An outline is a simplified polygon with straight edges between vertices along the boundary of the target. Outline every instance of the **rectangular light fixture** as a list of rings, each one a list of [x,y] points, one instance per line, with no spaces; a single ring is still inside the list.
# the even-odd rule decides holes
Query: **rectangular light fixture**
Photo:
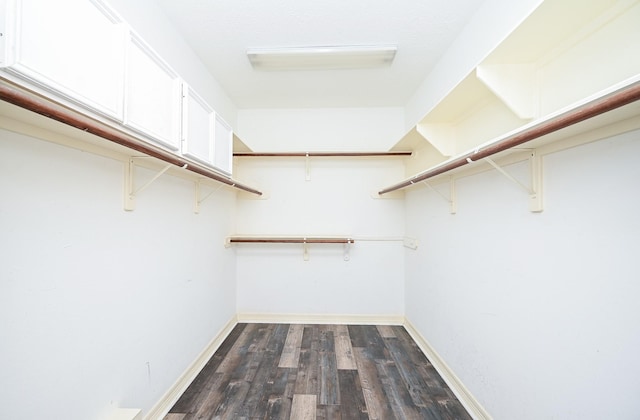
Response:
[[[363,45],[361,46],[326,46],[304,47],[262,48],[251,48],[247,49],[247,55],[254,69],[261,70],[277,70],[281,71],[292,70],[320,70],[353,69],[373,68],[389,66],[394,59],[397,49],[396,45]]]

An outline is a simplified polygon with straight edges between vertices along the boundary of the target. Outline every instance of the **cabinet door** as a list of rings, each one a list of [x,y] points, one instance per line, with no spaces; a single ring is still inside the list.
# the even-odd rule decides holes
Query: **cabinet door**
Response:
[[[182,136],[182,151],[183,155],[193,158],[209,165],[213,165],[214,161],[214,130],[215,114],[212,108],[188,86],[184,83],[183,88],[183,113]]]
[[[14,15],[11,23],[15,26],[15,55],[8,60],[11,72],[40,86],[100,113],[121,120],[124,85],[124,59],[126,26],[118,16],[98,0],[17,0],[15,10],[7,10]]]
[[[233,133],[231,128],[220,116],[216,114],[215,125],[214,156],[214,166],[221,171],[229,175],[232,175],[233,150]]]
[[[127,59],[127,81],[125,115],[125,124],[154,141],[158,142],[174,150],[178,150],[180,146],[180,132],[181,82],[177,74],[135,34],[131,33],[129,39]]]
[[[0,33],[2,34],[0,38],[0,68],[4,67],[10,64],[9,57],[8,55],[12,45],[15,34],[15,3],[11,0],[0,0]]]

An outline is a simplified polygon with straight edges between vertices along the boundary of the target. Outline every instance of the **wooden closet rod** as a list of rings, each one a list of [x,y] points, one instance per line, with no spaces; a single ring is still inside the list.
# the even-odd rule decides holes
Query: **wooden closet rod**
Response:
[[[408,156],[412,155],[412,151],[389,151],[387,152],[234,152],[234,157],[363,157]]]
[[[126,134],[104,123],[100,122],[41,96],[13,85],[3,79],[0,83],[0,99],[20,107],[92,134],[102,138],[177,166],[198,174],[202,176],[244,191],[258,195],[263,195],[260,191],[227,178],[204,166],[193,161],[184,159],[170,152],[139,139],[131,135]]]
[[[404,188],[476,161],[489,157],[498,153],[570,126],[631,103],[640,100],[640,82],[636,82],[611,94],[579,106],[565,113],[558,115],[522,131],[509,136],[499,141],[477,149],[464,155],[455,158],[402,182],[393,185],[378,192],[381,195]]]
[[[308,237],[310,238],[302,237],[280,237],[282,238],[274,237],[231,237],[227,239],[229,243],[291,243],[314,244],[338,244],[355,243],[355,240],[351,238],[334,238]]]

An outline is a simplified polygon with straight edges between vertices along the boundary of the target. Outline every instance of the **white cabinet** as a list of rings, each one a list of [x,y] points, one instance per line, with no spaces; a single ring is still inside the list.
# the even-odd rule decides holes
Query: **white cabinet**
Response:
[[[125,125],[158,142],[174,150],[179,150],[180,146],[181,82],[177,74],[135,34],[131,33],[129,38],[127,59],[126,86]]]
[[[0,0],[0,33],[3,35],[0,39],[0,68],[10,64],[8,60],[8,56],[14,35],[14,31],[15,19],[12,5],[6,3],[11,3],[11,0]]]
[[[176,72],[102,0],[0,0],[0,73],[9,80],[91,116],[106,120],[150,143],[154,143],[231,176],[232,165],[233,131],[200,96],[184,83]]]
[[[118,119],[122,118],[124,63],[123,49],[125,44],[126,26],[119,17],[98,0],[7,0],[5,10],[7,14],[6,24],[10,44],[5,46],[8,70],[19,77],[29,81],[44,89],[87,106],[100,113]]]
[[[231,127],[199,96],[189,87],[184,83],[183,92],[183,117],[182,154],[212,166],[224,174],[231,175],[232,171],[233,151],[233,132]]]
[[[189,157],[210,165],[214,164],[214,135],[215,113],[213,109],[185,83],[183,86],[183,101],[182,150],[182,154]]]
[[[220,116],[216,114],[215,125],[214,156],[214,166],[219,170],[229,175],[232,173],[233,151],[233,132],[231,128]]]

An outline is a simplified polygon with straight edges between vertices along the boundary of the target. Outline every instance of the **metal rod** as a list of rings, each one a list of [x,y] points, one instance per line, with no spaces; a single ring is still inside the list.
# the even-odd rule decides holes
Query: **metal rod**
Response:
[[[110,126],[41,96],[14,85],[5,80],[0,80],[0,99],[20,107],[76,128],[115,143],[148,155],[206,177],[241,190],[258,195],[263,195],[260,191],[218,174],[214,171],[193,161],[182,158],[170,152],[138,138],[120,131]]]
[[[302,237],[284,237],[280,238],[276,237],[230,237],[228,240],[229,243],[291,243],[314,244],[340,244],[355,243],[355,240],[351,238],[324,238],[316,237],[318,238]]]
[[[640,100],[640,83],[636,82],[613,93],[580,106],[563,114],[558,115],[522,131],[511,135],[501,140],[455,158],[404,181],[386,188],[377,193],[381,195],[404,188],[471,163],[485,158],[562,129],[634,102]]]
[[[388,151],[386,152],[234,152],[234,157],[375,157],[408,156],[412,155],[412,151]]]

